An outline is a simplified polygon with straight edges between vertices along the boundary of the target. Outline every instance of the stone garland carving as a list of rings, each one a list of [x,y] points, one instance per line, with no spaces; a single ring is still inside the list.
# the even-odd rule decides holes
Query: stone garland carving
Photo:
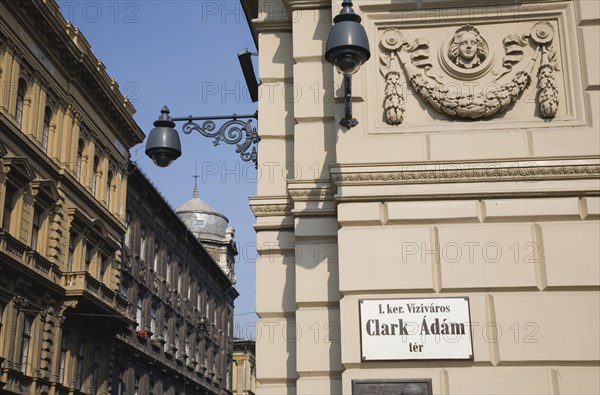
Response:
[[[516,72],[509,82],[500,85],[498,89],[484,93],[470,94],[451,94],[450,89],[442,83],[443,77],[431,73],[433,66],[429,58],[429,44],[427,40],[418,38],[410,42],[398,29],[392,28],[385,30],[381,38],[380,71],[385,79],[385,86],[383,107],[386,122],[391,125],[398,125],[403,122],[405,107],[405,99],[403,89],[404,71],[414,90],[420,95],[422,99],[438,111],[454,117],[473,119],[486,118],[505,110],[520,97],[530,83],[535,66],[539,62],[537,77],[537,101],[541,115],[545,118],[555,118],[559,103],[558,91],[553,74],[553,70],[558,70],[555,51],[552,47],[554,28],[547,22],[536,22],[530,32],[520,36],[512,34],[504,38],[503,43],[505,54],[502,65],[502,70],[493,72],[496,81],[507,74],[513,73],[513,67],[520,63],[524,57],[523,47],[529,43],[535,48],[534,54],[526,65]],[[459,28],[446,42],[447,50],[440,51],[441,64],[448,73],[460,80],[479,78],[489,70],[493,60],[487,43],[476,28],[470,25],[466,25]]]

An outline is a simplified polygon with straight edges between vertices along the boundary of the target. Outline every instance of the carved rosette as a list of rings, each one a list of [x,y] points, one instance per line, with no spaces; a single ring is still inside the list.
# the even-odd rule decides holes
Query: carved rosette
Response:
[[[429,42],[421,38],[407,40],[398,29],[392,28],[386,29],[382,34],[380,42],[380,71],[385,80],[385,85],[383,105],[385,122],[391,125],[399,125],[404,121],[405,99],[403,89],[404,73],[416,93],[435,110],[453,117],[468,119],[486,118],[507,110],[510,106],[516,102],[532,81],[533,71],[537,65],[537,104],[543,118],[555,118],[559,103],[557,86],[552,72],[557,69],[554,51],[551,46],[554,36],[554,29],[549,22],[536,22],[530,31],[521,35],[511,34],[505,37],[502,43],[505,51],[501,69],[493,72],[496,81],[509,74],[510,80],[484,92],[464,94],[453,89],[453,84],[443,84],[444,77],[433,73],[433,66],[429,56]],[[447,75],[459,81],[471,80],[482,77],[489,72],[493,63],[493,47],[489,45],[478,29],[470,25],[464,25],[456,30],[445,42],[439,52],[440,65]],[[513,70],[524,58],[524,48],[528,43],[534,49],[534,53],[527,63],[517,69]]]

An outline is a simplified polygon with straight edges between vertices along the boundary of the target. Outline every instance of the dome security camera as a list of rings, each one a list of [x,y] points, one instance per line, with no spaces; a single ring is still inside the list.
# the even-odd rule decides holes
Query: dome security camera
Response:
[[[365,29],[360,23],[362,18],[359,15],[355,14],[350,1],[344,1],[342,10],[334,19],[334,24],[331,29],[327,41],[326,46],[325,59],[337,68],[340,73],[347,74],[353,74],[357,72],[361,65],[365,63],[370,57],[369,44]]]

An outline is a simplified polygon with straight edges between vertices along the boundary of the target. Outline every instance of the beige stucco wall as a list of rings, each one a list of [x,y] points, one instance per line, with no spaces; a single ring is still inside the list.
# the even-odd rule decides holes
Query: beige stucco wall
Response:
[[[424,2],[354,1],[370,39],[371,58],[353,78],[353,111],[360,124],[348,131],[337,125],[343,113],[342,79],[322,57],[330,26],[341,2],[319,1],[259,1],[259,18],[253,22],[259,34],[261,162],[257,196],[250,200],[256,216],[257,243],[261,255],[257,262],[257,371],[260,394],[351,394],[353,379],[431,378],[433,394],[497,394],[501,393],[590,394],[600,393],[600,327],[600,209],[599,54],[595,48],[600,26],[600,4],[595,1],[546,1],[478,7],[450,1]],[[381,70],[381,38],[385,29],[396,28],[407,38],[428,40],[432,72],[444,74],[437,48],[458,28],[469,23],[478,28],[495,52],[489,73],[470,81],[444,77],[475,93],[494,78],[491,71],[500,69],[505,55],[501,42],[507,34],[528,32],[536,22],[547,21],[556,32],[552,44],[559,67],[553,70],[559,103],[555,118],[543,119],[537,107],[537,72],[518,100],[506,110],[483,120],[465,120],[436,112],[406,82],[404,122],[389,126],[384,117],[385,80]],[[474,352],[474,361],[361,361],[358,299],[469,296]],[[530,40],[525,53],[533,47]]]

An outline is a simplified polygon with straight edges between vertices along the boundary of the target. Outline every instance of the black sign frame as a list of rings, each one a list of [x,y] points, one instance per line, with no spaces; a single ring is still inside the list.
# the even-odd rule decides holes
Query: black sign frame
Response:
[[[432,390],[432,379],[420,379],[415,378],[413,379],[370,379],[352,380],[352,395],[433,395]],[[421,393],[418,392],[418,387],[421,387]]]

